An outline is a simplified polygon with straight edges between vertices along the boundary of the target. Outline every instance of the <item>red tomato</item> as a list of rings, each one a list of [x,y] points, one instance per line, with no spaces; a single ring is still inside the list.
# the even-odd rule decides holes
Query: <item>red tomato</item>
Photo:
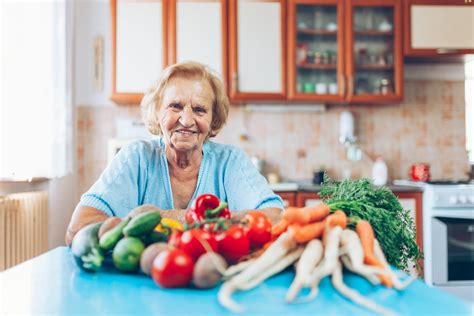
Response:
[[[173,230],[168,240],[168,244],[174,247],[179,248],[182,234],[183,234],[181,231]]]
[[[222,255],[229,263],[236,263],[242,257],[248,254],[250,249],[250,244],[248,239],[242,227],[236,226],[231,226],[228,230],[220,233],[215,237],[218,243],[218,253]]]
[[[272,225],[270,221],[267,216],[263,213],[258,211],[249,211],[244,217],[241,221],[246,223],[244,229],[250,242],[251,248],[257,248],[262,247],[266,243],[271,240],[271,231]]]
[[[162,251],[154,260],[152,265],[151,274],[154,281],[160,286],[166,288],[183,287],[187,286],[192,278],[194,264],[190,256],[180,249],[176,248]]]
[[[189,254],[193,259],[195,261],[203,254],[208,251],[203,245],[206,241],[212,251],[217,251],[217,242],[212,234],[205,230],[196,228],[183,232],[180,239],[179,248]]]

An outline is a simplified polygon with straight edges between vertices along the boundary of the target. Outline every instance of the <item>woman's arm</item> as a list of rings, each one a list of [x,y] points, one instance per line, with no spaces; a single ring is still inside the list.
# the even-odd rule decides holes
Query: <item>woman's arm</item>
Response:
[[[75,210],[73,214],[66,233],[65,240],[67,246],[70,246],[75,235],[80,229],[89,224],[106,220],[109,216],[100,210],[92,207],[86,206],[78,205]]]

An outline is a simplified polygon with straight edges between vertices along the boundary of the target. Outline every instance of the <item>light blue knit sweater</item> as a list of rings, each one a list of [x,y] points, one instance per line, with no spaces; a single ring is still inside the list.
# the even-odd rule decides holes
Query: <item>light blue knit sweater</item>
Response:
[[[80,204],[97,208],[109,215],[123,217],[136,207],[143,204],[152,204],[163,210],[174,209],[172,189],[171,189],[167,159],[165,155],[165,145],[161,137],[151,140],[134,142],[122,148],[97,181],[81,198]],[[203,146],[203,157],[200,168],[196,189],[190,203],[199,195],[205,193],[212,193],[228,203],[230,210],[234,211],[272,207],[283,209],[283,203],[280,197],[273,193],[264,177],[260,174],[243,151],[234,146],[215,143],[207,140]]]

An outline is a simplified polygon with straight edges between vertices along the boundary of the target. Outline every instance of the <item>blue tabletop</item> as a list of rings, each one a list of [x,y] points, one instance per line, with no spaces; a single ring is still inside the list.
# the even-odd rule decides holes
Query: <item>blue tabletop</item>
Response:
[[[8,270],[0,274],[0,314],[17,314],[21,313],[66,315],[81,314],[95,315],[104,314],[171,315],[215,315],[232,314],[218,304],[217,299],[218,288],[203,290],[189,288],[185,289],[162,289],[155,285],[152,279],[142,274],[123,274],[111,268],[97,273],[82,272],[75,264],[68,248],[60,247]],[[331,285],[329,278],[325,278],[320,285],[320,293],[313,302],[289,305],[284,302],[287,289],[293,278],[293,272],[287,271],[273,277],[251,291],[235,293],[233,298],[247,309],[242,315],[372,315],[370,311],[357,306],[337,293]],[[470,306],[454,296],[430,287],[418,280],[401,292],[381,286],[373,286],[365,280],[355,275],[345,272],[344,281],[350,286],[376,302],[402,315],[473,315]]]

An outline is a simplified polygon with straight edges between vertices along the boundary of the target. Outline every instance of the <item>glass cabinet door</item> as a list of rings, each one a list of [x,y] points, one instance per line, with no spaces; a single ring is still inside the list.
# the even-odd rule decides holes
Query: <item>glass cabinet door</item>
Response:
[[[398,2],[386,1],[378,1],[379,5],[374,1],[354,1],[350,9],[350,16],[349,20],[350,30],[348,53],[350,59],[348,63],[350,83],[349,96],[350,101],[365,101],[369,102],[375,100],[379,101],[383,100],[392,101],[401,100],[402,94],[402,70],[401,41],[400,8]]]
[[[312,100],[335,101],[344,99],[343,60],[342,43],[344,27],[340,1],[290,1],[289,12],[289,73],[289,98],[295,100]]]

